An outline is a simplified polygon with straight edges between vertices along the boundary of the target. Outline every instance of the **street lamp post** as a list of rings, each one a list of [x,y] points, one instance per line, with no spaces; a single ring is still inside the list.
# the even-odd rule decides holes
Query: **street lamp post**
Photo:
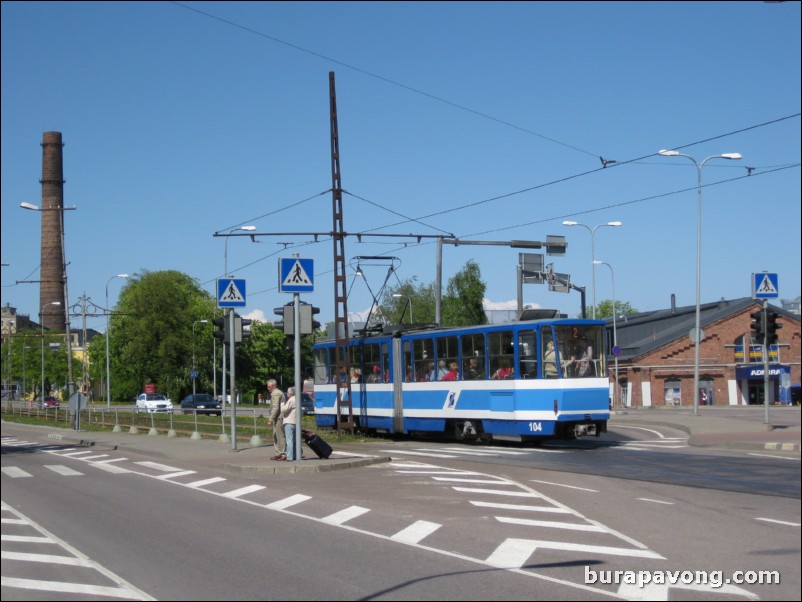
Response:
[[[43,316],[44,308],[50,305],[61,305],[61,301],[55,301],[43,305],[40,309],[41,342],[41,372],[40,395],[40,401],[43,402],[45,395],[44,389],[45,377],[45,353]]]
[[[658,154],[666,157],[679,156],[684,157],[693,162],[697,169],[697,244],[696,267],[695,321],[694,338],[694,360],[693,401],[693,414],[698,416],[699,412],[698,406],[700,366],[700,344],[702,339],[700,325],[701,268],[701,235],[702,213],[702,169],[706,162],[712,159],[719,158],[731,160],[738,160],[742,158],[741,153],[726,153],[710,156],[699,163],[691,156],[675,150],[660,150]]]
[[[128,278],[128,274],[118,274],[111,277],[107,280],[105,291],[106,291],[106,315],[107,319],[106,338],[106,395],[107,407],[110,407],[110,363],[109,342],[110,320],[110,314],[109,301],[108,286],[111,280],[115,278]]]
[[[227,266],[227,245],[229,237],[226,235],[224,246],[224,277],[227,278],[229,277]],[[239,230],[248,231],[252,231],[256,230],[256,227],[251,225],[233,228],[227,233],[230,234]]]
[[[585,228],[590,232],[591,236],[592,262],[592,316],[594,320],[596,317],[596,297],[595,274],[595,232],[601,227],[618,227],[624,225],[619,221],[615,221],[597,225],[591,228],[590,226],[574,221],[563,221],[563,225],[568,226],[581,226]]]
[[[617,339],[616,316],[617,312],[615,288],[615,279],[613,267],[608,263],[603,261],[594,260],[594,264],[605,265],[610,269],[612,279],[613,317],[613,345],[614,367],[614,397],[613,401],[615,406],[618,395],[618,368]]]
[[[404,298],[406,299],[409,306],[410,312],[410,323],[414,323],[413,316],[412,305],[412,301],[410,297],[409,296],[398,293],[394,293],[393,296],[395,298]]]
[[[32,348],[24,344],[23,349],[23,382],[22,393],[24,397],[27,391],[26,384],[26,350]]]
[[[202,320],[198,320],[193,323],[192,332],[193,332],[192,349],[193,353],[192,366],[193,394],[197,393],[196,392],[196,374],[195,351],[195,326],[199,323],[208,323],[208,320],[204,319]]]

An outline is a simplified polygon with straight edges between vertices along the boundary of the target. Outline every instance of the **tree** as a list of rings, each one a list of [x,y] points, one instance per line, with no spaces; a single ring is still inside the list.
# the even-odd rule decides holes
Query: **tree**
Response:
[[[445,294],[442,303],[442,325],[447,326],[468,326],[485,324],[487,320],[483,305],[487,285],[482,280],[479,265],[470,259],[462,270],[449,279]]]
[[[613,315],[613,309],[614,305],[612,300],[602,300],[596,307],[596,317],[600,319],[607,318],[611,318]],[[640,313],[637,309],[632,308],[629,302],[615,301],[616,317],[634,315]]]
[[[468,261],[463,269],[452,277],[448,282],[445,294],[442,299],[442,324],[446,326],[457,326],[485,324],[487,320],[483,305],[486,287],[482,280],[479,265],[473,261]],[[408,302],[411,306],[415,323],[435,323],[436,288],[435,283],[427,284],[416,284],[416,278],[414,277],[393,288],[388,288],[381,303],[381,312],[394,320],[399,320]],[[410,311],[407,306],[407,319]],[[395,297],[396,293],[402,296]]]
[[[113,377],[111,382],[113,399],[132,399],[141,392],[146,383],[155,383],[158,390],[177,400],[191,388],[192,328],[194,321],[211,318],[215,305],[214,299],[192,278],[177,271],[145,272],[130,277],[120,294],[118,304],[111,317],[110,344],[110,355]],[[96,361],[99,355],[96,351],[93,356]]]

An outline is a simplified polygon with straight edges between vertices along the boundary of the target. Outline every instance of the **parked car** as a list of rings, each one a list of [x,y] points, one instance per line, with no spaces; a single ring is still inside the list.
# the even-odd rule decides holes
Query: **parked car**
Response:
[[[190,394],[180,401],[180,407],[185,411],[190,411],[194,410],[195,413],[200,414],[215,415],[219,416],[221,413],[221,404],[212,395],[204,393],[198,394]]]
[[[173,405],[170,400],[164,394],[142,393],[137,397],[135,411],[145,410],[150,413],[161,412],[172,413],[173,409]]]
[[[60,404],[59,400],[55,397],[51,396],[47,396],[42,400],[40,400],[39,405],[40,408],[54,407],[58,407]]]
[[[314,399],[307,393],[302,393],[302,404],[301,402],[302,415],[315,415],[314,403]]]

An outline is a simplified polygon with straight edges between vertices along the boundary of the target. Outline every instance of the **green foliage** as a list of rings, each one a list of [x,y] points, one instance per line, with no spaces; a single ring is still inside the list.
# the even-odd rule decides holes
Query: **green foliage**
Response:
[[[148,272],[130,278],[120,294],[118,305],[111,318],[110,343],[110,354],[112,366],[112,399],[131,400],[142,391],[146,383],[155,383],[157,389],[176,401],[191,389],[191,359],[193,351],[193,339],[192,326],[196,320],[210,319],[214,310],[214,299],[188,276],[176,271]]]
[[[3,338],[2,346],[0,348],[0,373],[4,382],[13,383],[22,391],[24,383],[25,392],[29,398],[34,391],[38,395],[41,388],[42,348],[42,331],[35,329],[28,329]],[[52,333],[44,330],[44,341],[45,381],[47,389],[52,385],[58,389],[64,388],[67,383],[67,359],[65,338],[63,334]],[[80,363],[73,362],[74,378],[80,379]]]
[[[612,300],[603,300],[596,305],[596,314],[597,319],[610,318],[613,316],[613,309],[614,305]],[[615,301],[616,316],[619,317],[623,315],[629,316],[641,313],[636,309],[632,308],[629,302]],[[592,315],[592,311],[590,311],[588,315]]]
[[[457,326],[485,324],[487,320],[483,307],[486,285],[482,280],[479,265],[473,261],[468,261],[463,269],[449,280],[442,299],[441,318],[443,326]],[[414,277],[393,288],[388,288],[381,303],[380,312],[390,323],[398,323],[404,313],[404,322],[410,322],[410,304],[413,321],[417,323],[434,323],[436,316],[436,282],[426,285],[417,283]]]

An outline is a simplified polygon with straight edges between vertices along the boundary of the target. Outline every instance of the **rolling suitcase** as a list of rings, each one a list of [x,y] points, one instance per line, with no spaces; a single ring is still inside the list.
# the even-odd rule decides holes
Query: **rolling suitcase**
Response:
[[[328,459],[332,452],[333,451],[331,446],[315,433],[307,430],[302,430],[302,437],[307,445],[316,453],[319,458],[324,459]]]

